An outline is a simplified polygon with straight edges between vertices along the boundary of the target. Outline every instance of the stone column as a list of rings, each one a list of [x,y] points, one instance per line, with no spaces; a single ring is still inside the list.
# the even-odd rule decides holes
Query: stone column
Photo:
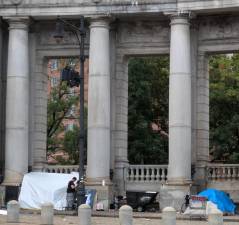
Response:
[[[128,165],[129,167],[128,158],[128,148],[127,144],[128,140],[128,58],[126,58],[118,52],[117,54],[116,77],[116,87],[114,91],[115,93],[115,129],[113,133],[114,137],[115,161],[114,180],[115,194],[125,196],[126,194],[126,187],[125,183],[127,175]]]
[[[169,93],[169,161],[168,182],[175,184],[188,184],[191,180],[191,68],[190,45],[190,32],[188,18],[182,14],[178,16],[173,16],[171,20],[171,35],[170,58],[170,70]]]
[[[180,207],[186,194],[189,190],[189,185],[191,181],[191,106],[191,68],[190,45],[190,27],[187,14],[171,15],[171,34],[170,57],[170,70],[169,93],[169,160],[167,190],[168,194],[163,196],[169,196],[167,204],[163,206],[169,205],[177,209]]]
[[[197,108],[196,125],[196,145],[197,149],[196,158],[196,165],[195,182],[198,187],[198,191],[205,189],[207,185],[207,165],[209,161],[209,68],[208,55],[203,52],[198,52],[197,78],[197,99],[196,104]]]
[[[103,182],[107,187],[110,182],[109,178],[110,170],[110,60],[109,53],[110,55],[109,46],[109,21],[105,19],[100,18],[91,20],[90,33],[89,67],[88,108],[88,138],[87,161],[87,184],[91,186],[92,185],[100,187]]]
[[[29,63],[28,40],[28,18],[13,17],[11,18],[6,18],[9,24],[9,39],[8,56],[7,79],[6,115],[6,137],[5,160],[5,176],[4,185],[18,185],[21,183],[23,176],[28,170],[28,129],[29,85]]]

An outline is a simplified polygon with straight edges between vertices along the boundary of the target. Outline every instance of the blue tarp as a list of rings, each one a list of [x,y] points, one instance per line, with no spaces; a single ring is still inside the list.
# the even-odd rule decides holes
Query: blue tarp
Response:
[[[229,197],[225,192],[214,189],[207,189],[197,194],[200,196],[207,197],[208,201],[210,201],[217,205],[218,209],[222,211],[224,213],[233,213],[234,215],[236,207],[232,201]]]

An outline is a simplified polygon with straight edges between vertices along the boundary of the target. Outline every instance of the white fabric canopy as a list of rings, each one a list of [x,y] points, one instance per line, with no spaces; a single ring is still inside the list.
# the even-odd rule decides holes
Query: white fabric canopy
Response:
[[[19,197],[20,208],[31,209],[40,209],[43,203],[51,203],[54,205],[54,209],[63,210],[64,207],[66,207],[66,191],[68,182],[74,177],[78,177],[78,173],[65,174],[51,173],[32,172],[25,175],[24,176]]]

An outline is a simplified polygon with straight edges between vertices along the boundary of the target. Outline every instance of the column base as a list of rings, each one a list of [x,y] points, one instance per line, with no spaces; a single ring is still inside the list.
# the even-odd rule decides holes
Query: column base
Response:
[[[15,184],[15,186],[5,185],[1,185],[0,188],[0,207],[6,207],[7,203],[12,200],[14,200],[18,201],[18,199],[20,192],[20,186],[16,186]]]
[[[207,189],[207,167],[205,162],[203,163],[197,163],[195,167],[195,169],[194,182],[197,187],[197,192],[199,192],[205,189],[206,187]]]
[[[174,184],[170,182],[171,183],[163,184],[162,185],[160,189],[160,210],[163,210],[163,208],[167,207],[171,207],[175,208],[178,211],[180,211],[182,205],[185,201],[185,196],[188,194],[190,194],[191,184],[189,183],[174,183]]]
[[[40,165],[33,165],[32,167],[32,171],[35,172],[42,172],[44,167],[44,164]]]
[[[7,186],[20,186],[21,182],[22,184],[23,177],[24,175],[20,173],[6,169],[5,171],[5,175],[4,180],[2,184],[2,185]]]
[[[126,180],[127,172],[129,164],[128,161],[123,161],[119,162],[115,162],[114,178],[114,182],[116,195],[126,196]]]
[[[108,210],[110,205],[111,202],[112,204],[113,198],[113,186],[109,179],[87,179],[85,185],[86,189],[95,189],[96,191],[96,196],[93,209],[96,210],[96,204],[98,203],[102,203],[104,208],[104,210]]]

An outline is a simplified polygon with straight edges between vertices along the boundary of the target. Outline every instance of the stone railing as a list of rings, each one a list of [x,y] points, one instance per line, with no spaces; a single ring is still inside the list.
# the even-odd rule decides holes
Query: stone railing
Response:
[[[68,174],[72,172],[78,172],[79,170],[79,166],[77,165],[46,165],[42,170],[42,172],[55,173],[68,173]]]
[[[153,182],[165,182],[167,179],[167,172],[168,166],[166,165],[129,165],[127,173],[127,182]]]
[[[222,179],[225,180],[229,180],[238,179],[239,177],[239,164],[209,164],[208,167],[208,180],[218,180]]]

